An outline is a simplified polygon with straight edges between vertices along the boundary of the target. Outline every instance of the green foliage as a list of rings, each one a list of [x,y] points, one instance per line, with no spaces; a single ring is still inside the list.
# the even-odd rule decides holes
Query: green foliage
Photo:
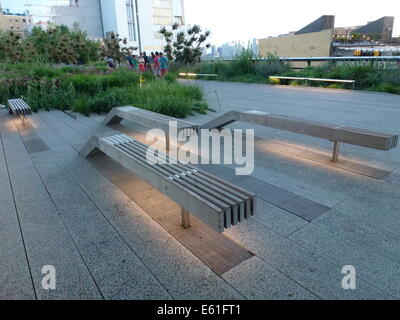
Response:
[[[88,99],[88,107],[90,112],[94,112],[101,113],[110,111],[112,108],[120,106],[128,105],[130,102],[131,92],[131,88],[113,88],[101,94]]]
[[[262,60],[253,60],[253,51],[246,49],[240,53],[231,61],[219,61],[205,62],[195,65],[182,67],[174,72],[191,72],[205,74],[218,74],[218,80],[227,81],[258,83],[266,83],[269,77],[267,76],[280,74],[290,70],[290,65],[280,62],[275,56],[269,56],[268,59]],[[215,80],[215,78],[211,78],[210,79]]]
[[[391,93],[396,94],[400,94],[400,86],[395,86],[394,84],[390,83],[382,83],[377,87],[377,91]]]
[[[143,89],[133,88],[131,90],[130,100],[132,105],[170,116],[181,118],[186,117],[192,110],[195,101],[201,100],[202,92],[200,88],[195,86],[188,86],[177,84],[171,84],[166,81],[157,81],[145,85]]]
[[[196,111],[201,114],[207,114],[207,112],[209,109],[209,107],[207,103],[203,102],[196,102],[194,105],[194,107],[195,111]]]
[[[5,104],[8,99],[21,97],[25,99],[35,112],[41,109],[49,110],[54,108],[64,110],[68,109],[88,115],[92,112],[107,112],[114,107],[126,105],[132,105],[168,115],[178,117],[184,117],[191,113],[193,109],[198,109],[198,103],[202,100],[203,94],[201,87],[181,85],[175,82],[176,75],[169,75],[166,80],[156,80],[152,73],[146,73],[142,76],[128,69],[121,68],[111,73],[100,73],[87,68],[68,67],[60,68],[54,68],[47,65],[15,64],[11,65],[5,64],[0,64],[0,70],[5,71],[6,75],[13,74],[18,78],[0,79],[0,103]],[[205,106],[199,111],[206,112]]]
[[[94,41],[88,40],[85,33],[78,30],[71,31],[65,26],[56,26],[45,31],[40,28],[34,28],[30,34],[26,37],[22,37],[12,32],[0,34],[0,60],[13,63],[30,62],[51,62],[56,63],[79,64],[86,63],[91,60],[98,60],[100,57],[100,44]]]
[[[177,79],[177,75],[173,73],[169,73],[164,76],[164,80],[165,80],[169,83],[175,83]]]
[[[355,86],[356,89],[365,90],[373,90],[394,93],[399,92],[400,84],[400,74],[398,70],[394,69],[385,69],[370,65],[364,65],[344,64],[338,65],[330,63],[331,64],[326,64],[316,67],[310,67],[302,70],[285,72],[285,73],[277,75],[300,77],[322,78],[333,79],[348,79],[356,81]],[[329,87],[329,84],[316,82],[310,82],[309,85],[314,86],[324,85]]]
[[[153,72],[148,72],[148,71],[144,73],[143,73],[142,77],[145,83],[146,82],[155,81],[156,79],[156,78]]]
[[[85,33],[76,28],[72,30],[65,26],[52,26],[46,30],[36,27],[25,38],[12,32],[10,33],[0,32],[0,61],[4,61],[12,63],[31,62],[40,63],[61,63],[79,65],[86,64],[92,61],[98,61],[102,57],[109,56],[113,57],[116,61],[123,61],[126,55],[131,53],[138,48],[127,47],[127,39],[122,39],[117,35],[113,34],[108,38],[103,40],[103,44],[97,41],[93,41],[88,39]]]
[[[43,80],[38,81],[30,81],[27,83],[26,92],[21,95],[31,107],[35,112],[41,109],[49,110],[54,109],[66,110],[71,108],[76,98],[76,94],[74,86],[69,85],[65,87],[58,84],[56,80],[47,81]]]
[[[40,78],[51,78],[60,77],[64,71],[62,70],[56,69],[49,66],[35,65],[31,70],[31,75]]]
[[[327,87],[340,89],[349,87],[349,85],[314,81],[310,82],[269,79],[269,76],[287,76],[298,77],[355,80],[355,89],[387,92],[400,94],[400,73],[398,68],[381,68],[377,66],[369,64],[352,64],[346,63],[340,64],[328,63],[320,66],[310,67],[300,70],[292,70],[290,65],[282,62],[275,57],[270,55],[267,59],[260,60],[258,59],[254,60],[250,50],[244,50],[231,61],[222,61],[204,62],[189,66],[174,67],[172,70],[177,73],[182,72],[210,74],[218,74],[218,80],[226,81],[243,82],[277,84],[304,85],[319,87]],[[215,80],[215,78],[211,78],[208,80]]]
[[[80,96],[74,103],[71,109],[72,109],[72,111],[84,114],[84,115],[89,116],[91,111],[89,106],[89,102],[86,96]]]
[[[172,60],[179,64],[185,65],[197,63],[201,61],[201,56],[203,52],[204,48],[209,48],[211,44],[205,44],[211,33],[208,31],[203,32],[200,26],[194,25],[186,29],[179,28],[179,24],[174,24],[170,32],[165,26],[159,31],[163,36],[166,42],[164,49],[164,51],[170,61]]]
[[[82,94],[86,94],[90,96],[94,96],[100,94],[104,92],[110,88],[131,86],[132,85],[139,85],[140,75],[131,71],[122,69],[109,74],[104,75],[92,74],[82,74],[74,75],[66,79],[64,83],[72,83],[78,92]]]
[[[231,63],[232,67],[235,72],[235,74],[250,74],[255,73],[255,65],[253,61],[253,52],[249,49],[243,49],[233,60]]]
[[[129,55],[133,54],[133,51],[137,50],[139,48],[132,47],[128,47],[127,44],[128,42],[126,38],[123,39],[114,33],[113,32],[110,36],[105,39],[104,40],[104,44],[101,51],[102,52],[102,56],[107,57],[112,57],[114,60],[119,62],[124,61],[126,56]]]

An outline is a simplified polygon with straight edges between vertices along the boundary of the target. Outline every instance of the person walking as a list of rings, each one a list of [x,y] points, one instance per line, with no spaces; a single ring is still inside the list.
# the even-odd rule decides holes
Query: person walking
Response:
[[[149,55],[148,57],[146,52],[143,52],[143,56],[145,63],[145,71],[149,70],[150,68],[150,64]]]
[[[154,52],[151,52],[151,54],[149,58],[150,62],[150,71],[153,72],[154,72],[154,62],[155,56]]]
[[[117,64],[114,59],[110,56],[108,56],[107,59],[107,63],[109,68],[112,69],[117,69]]]
[[[160,71],[160,77],[163,78],[167,74],[168,70],[168,60],[163,53],[160,53],[160,57],[158,61],[159,61]]]
[[[131,54],[128,54],[126,57],[127,62],[129,67],[132,69],[134,69],[133,58]]]
[[[154,64],[154,73],[156,77],[159,77],[159,71],[160,67],[159,64],[159,60],[160,56],[158,52],[155,53]]]
[[[142,75],[145,71],[145,60],[143,56],[143,54],[141,54],[138,59],[139,66],[139,70]]]
[[[133,55],[132,59],[133,69],[136,72],[138,72],[139,68],[139,65],[138,60],[136,55]]]

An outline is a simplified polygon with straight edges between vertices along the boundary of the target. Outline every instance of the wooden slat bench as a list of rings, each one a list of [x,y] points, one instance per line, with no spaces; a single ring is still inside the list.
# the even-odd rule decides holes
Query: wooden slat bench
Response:
[[[178,132],[187,129],[186,134],[188,137],[194,132],[198,133],[199,126],[192,123],[167,116],[161,114],[138,108],[130,106],[123,107],[117,107],[112,109],[108,114],[102,123],[105,125],[115,124],[125,120],[136,123],[148,128],[155,129],[155,128],[163,130],[166,134],[167,138],[167,150],[169,147],[169,128],[170,122],[174,121],[177,122],[177,128]]]
[[[227,125],[237,121],[250,123],[258,125],[320,138],[326,139],[334,142],[334,148],[332,161],[337,163],[339,155],[340,143],[345,143],[384,151],[388,151],[397,147],[398,141],[398,135],[356,128],[340,125],[285,116],[256,111],[240,112],[231,111],[213,120],[202,125],[200,129],[221,129]]]
[[[205,74],[189,73],[179,73],[179,76],[188,77],[186,78],[195,77],[203,77],[216,78],[219,76],[216,74]]]
[[[244,221],[254,215],[256,211],[256,196],[223,180],[190,165],[179,164],[150,164],[146,156],[149,147],[124,134],[115,134],[108,136],[95,136],[83,147],[81,154],[85,157],[94,155],[99,151],[104,153],[164,194],[181,206],[182,220],[182,226],[186,228],[190,227],[189,212],[216,231],[221,232],[230,227]],[[169,157],[163,153],[159,155],[168,161]]]
[[[9,109],[9,113],[11,114],[18,115],[27,115],[32,113],[31,108],[23,99],[9,99],[7,103]]]
[[[279,76],[269,76],[269,79],[274,80],[274,79],[283,80],[295,80],[306,81],[323,82],[342,83],[351,84],[353,89],[356,81],[354,80],[340,79],[336,79],[316,78],[299,77]]]

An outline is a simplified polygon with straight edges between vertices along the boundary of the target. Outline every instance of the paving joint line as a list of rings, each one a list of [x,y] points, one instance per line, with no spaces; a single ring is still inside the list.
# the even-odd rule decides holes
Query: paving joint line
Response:
[[[10,187],[13,199],[14,206],[17,219],[22,242],[29,272],[35,299],[38,300],[38,298],[36,290],[32,272],[32,269],[30,264],[26,246],[20,220],[19,215],[18,209],[16,204],[14,191],[12,183],[8,165],[7,157],[5,151],[4,143],[1,131],[0,129],[0,137],[2,144],[3,154],[5,162],[7,173],[9,180]]]

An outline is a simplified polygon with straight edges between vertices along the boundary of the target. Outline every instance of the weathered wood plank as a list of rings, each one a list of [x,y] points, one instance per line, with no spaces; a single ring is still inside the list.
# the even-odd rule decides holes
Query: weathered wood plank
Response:
[[[231,111],[201,126],[202,129],[209,129],[220,128],[230,123],[237,121],[245,122],[277,129],[292,132],[339,142],[371,148],[386,151],[396,148],[398,141],[398,135],[391,134],[369,130],[328,123],[272,114],[258,111],[238,112]]]
[[[214,178],[190,166],[182,165],[150,165],[147,160],[146,152],[148,147],[125,135],[113,135],[105,137],[93,137],[82,150],[81,154],[85,156],[91,154],[97,149],[102,151],[146,181],[186,209],[212,228],[217,231],[222,232],[227,228],[255,214],[255,195],[245,192],[240,192],[242,190],[226,183],[221,183],[221,179],[215,179],[215,184],[210,183]],[[169,156],[162,155],[167,161]],[[224,186],[218,189],[217,185]],[[202,179],[203,175],[207,179]]]

